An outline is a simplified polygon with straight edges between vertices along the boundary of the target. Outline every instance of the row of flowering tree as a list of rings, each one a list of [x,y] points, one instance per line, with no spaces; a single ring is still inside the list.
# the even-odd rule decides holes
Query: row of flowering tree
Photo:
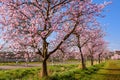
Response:
[[[102,58],[105,58],[104,54],[106,54],[107,57],[107,54],[106,53],[109,53],[107,47],[107,42],[103,39],[105,35],[105,33],[99,28],[95,29],[97,28],[91,29],[92,28],[87,29],[89,28],[85,28],[83,29],[77,29],[77,31],[75,30],[71,35],[61,46],[58,50],[61,51],[64,55],[68,55],[67,59],[68,58],[70,57],[68,56],[72,56],[70,55],[74,56],[75,59],[75,56],[78,60],[78,58],[81,59],[82,69],[85,69],[86,67],[86,63],[85,61],[89,59],[90,59],[91,63],[92,66],[94,61],[94,60],[98,60],[99,64]],[[59,54],[53,54],[54,56]],[[70,53],[71,54],[66,54],[66,53]],[[60,53],[59,57],[61,55]]]
[[[63,48],[66,46],[63,44],[70,43],[66,45],[68,52],[70,48],[71,49],[70,45],[73,45],[78,47],[82,62],[83,68],[85,68],[84,58],[83,53],[82,47],[88,45],[91,51],[93,47],[91,44],[93,45],[94,41],[91,36],[94,36],[95,33],[95,38],[97,37],[96,33],[100,33],[94,28],[96,27],[97,29],[98,25],[96,19],[97,17],[101,16],[100,14],[108,3],[100,4],[93,3],[92,0],[0,0],[0,22],[2,33],[3,39],[9,43],[10,47],[10,48],[21,49],[21,48],[28,49],[30,48],[42,57],[42,75],[43,77],[48,76],[47,67],[47,61],[50,57],[51,55],[56,54],[57,54],[56,51],[61,50],[59,51],[66,52]],[[96,42],[100,40],[95,40],[95,43],[98,43]],[[89,42],[89,44],[86,43]],[[94,44],[97,45],[99,45],[98,44]],[[70,40],[75,40],[73,41]],[[89,53],[92,54],[94,53]]]

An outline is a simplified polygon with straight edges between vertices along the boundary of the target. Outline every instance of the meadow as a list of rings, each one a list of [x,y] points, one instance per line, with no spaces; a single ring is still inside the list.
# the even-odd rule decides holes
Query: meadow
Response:
[[[29,67],[31,66],[21,68],[9,69],[6,70],[2,69],[0,71],[0,80],[120,80],[120,60],[110,60],[105,62],[104,62],[100,64],[96,64],[92,66],[90,66],[90,62],[88,60],[87,65],[87,69],[83,70],[81,68],[81,64],[78,64],[81,62],[74,61],[70,62],[70,61],[63,63],[54,63],[54,65],[50,63],[48,65],[48,69],[49,77],[45,78],[42,78],[41,75],[41,68],[40,66],[34,67],[36,66],[32,67]],[[16,64],[14,63],[3,63],[5,64],[1,64],[0,66],[8,66],[12,65],[16,66]],[[29,65],[39,64],[39,65],[42,63],[29,63]],[[21,63],[19,65],[23,64],[25,63]]]
[[[120,60],[112,60],[105,63],[105,65],[95,74],[91,76],[93,76],[92,80],[120,80]]]
[[[41,78],[41,67],[29,67],[17,69],[3,70],[0,71],[0,80],[46,80],[44,79],[49,80],[92,80],[93,77],[94,79],[93,75],[94,77],[94,73],[95,75],[100,68],[101,70],[101,67],[103,67],[105,63],[99,64],[93,65],[95,66],[90,66],[90,62],[87,62],[87,66],[88,68],[84,70],[81,69],[81,64],[77,64],[79,63],[75,61],[76,62],[67,62],[67,64],[63,63],[59,64],[61,63],[54,63],[54,65],[50,65],[49,63],[48,67],[49,77],[45,78],[46,79]],[[16,65],[13,63],[8,63],[4,64],[6,63],[3,64],[4,66],[7,65]],[[32,64],[36,64],[34,63],[29,63]],[[2,67],[2,63],[1,65]]]

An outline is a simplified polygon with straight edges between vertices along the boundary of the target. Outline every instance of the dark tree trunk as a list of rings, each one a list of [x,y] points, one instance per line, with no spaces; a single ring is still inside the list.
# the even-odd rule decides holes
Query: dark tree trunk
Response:
[[[86,66],[84,57],[80,46],[79,48],[79,52],[80,50],[81,57],[82,69],[86,69]]]
[[[43,60],[42,67],[42,77],[47,77],[48,76],[47,65],[47,61],[45,60]]]
[[[81,59],[82,65],[82,69],[86,69],[85,61],[82,53],[81,55]]]
[[[47,60],[49,56],[47,55],[48,53],[48,48],[47,50],[48,46],[48,42],[47,44],[46,39],[44,39],[43,44],[43,50],[42,54],[43,58],[42,65],[42,77],[47,77],[48,76],[47,65]]]
[[[91,57],[91,65],[94,65],[94,59],[92,54]]]
[[[98,58],[99,65],[101,62],[101,57],[99,53]]]

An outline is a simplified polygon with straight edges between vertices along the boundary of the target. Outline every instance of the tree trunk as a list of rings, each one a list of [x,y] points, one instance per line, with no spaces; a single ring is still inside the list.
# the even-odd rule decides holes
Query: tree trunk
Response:
[[[47,65],[47,60],[49,56],[47,55],[48,51],[48,42],[47,44],[46,39],[44,39],[43,44],[43,53],[42,51],[43,55],[42,53],[43,58],[42,65],[42,77],[47,77],[48,76]]]
[[[84,57],[80,46],[79,49],[81,57],[82,69],[86,69],[86,67]]]
[[[101,62],[100,53],[98,56],[98,61],[100,65]]]
[[[30,61],[29,53],[27,51],[25,59],[25,65],[27,68]]]
[[[95,64],[94,63],[94,59],[92,54],[91,56],[91,65]]]
[[[48,75],[47,67],[47,63],[46,60],[43,60],[42,65],[42,77],[47,77]]]
[[[82,69],[86,69],[85,61],[82,53],[81,55],[81,59],[82,65]]]

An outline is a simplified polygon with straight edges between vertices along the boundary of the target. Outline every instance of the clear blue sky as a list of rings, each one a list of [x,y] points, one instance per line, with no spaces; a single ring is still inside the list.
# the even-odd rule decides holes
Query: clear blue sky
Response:
[[[109,42],[109,46],[108,44],[109,49],[114,50],[120,50],[120,0],[112,0],[112,4],[108,5],[105,9],[106,10],[108,10],[102,14],[106,15],[106,17],[99,20],[103,26],[104,25],[105,25],[105,29],[107,34],[106,35],[105,40]],[[106,1],[110,1],[108,0],[92,0],[95,2],[100,3]]]

